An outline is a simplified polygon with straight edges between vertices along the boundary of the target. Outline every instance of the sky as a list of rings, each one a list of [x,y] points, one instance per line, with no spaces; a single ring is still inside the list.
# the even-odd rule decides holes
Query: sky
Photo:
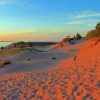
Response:
[[[100,22],[100,0],[0,0],[0,41],[56,41],[60,40],[68,35],[70,35],[72,36],[78,32],[84,36],[89,30],[93,29],[98,22]]]

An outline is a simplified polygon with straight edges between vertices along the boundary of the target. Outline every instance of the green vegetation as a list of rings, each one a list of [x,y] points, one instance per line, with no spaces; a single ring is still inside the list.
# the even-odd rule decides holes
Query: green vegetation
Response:
[[[100,23],[98,23],[95,28],[95,29],[88,32],[86,37],[88,38],[86,39],[93,38],[100,37]]]
[[[75,37],[75,39],[79,40],[80,39],[83,37],[78,33],[77,33]]]

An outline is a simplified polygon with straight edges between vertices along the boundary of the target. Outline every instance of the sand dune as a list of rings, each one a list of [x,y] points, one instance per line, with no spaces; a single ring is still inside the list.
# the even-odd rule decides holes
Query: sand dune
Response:
[[[30,72],[26,73],[22,72],[20,73],[18,72],[16,73],[0,75],[0,98],[5,100],[9,99],[10,100],[99,100],[100,96],[100,54],[99,50],[100,46],[100,42],[96,42],[99,40],[97,39],[94,40],[96,41],[92,40],[86,41],[86,42],[83,47],[83,43],[78,45],[78,44],[74,47],[73,45],[71,48],[66,46],[66,47],[58,49],[56,50],[60,50],[62,52],[73,52],[73,50],[81,48],[75,59],[75,55],[71,56],[71,58],[62,58],[62,56],[54,67],[47,69],[43,71],[43,70],[36,72]],[[89,56],[88,58],[88,53],[90,53]],[[96,46],[96,50],[95,48],[94,46]],[[54,52],[53,56],[55,54]],[[51,55],[50,53],[49,57]],[[92,53],[95,52],[97,53]]]
[[[78,55],[78,59],[80,60],[81,58],[81,60],[86,59],[88,59],[100,56],[100,38],[94,38],[92,39],[91,39],[87,41],[86,42],[83,47],[82,49],[81,47],[81,50]]]

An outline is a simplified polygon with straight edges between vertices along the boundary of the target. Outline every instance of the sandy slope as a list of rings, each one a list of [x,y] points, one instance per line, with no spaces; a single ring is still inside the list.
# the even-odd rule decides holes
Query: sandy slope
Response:
[[[86,50],[87,49],[82,49],[75,59],[73,57],[69,59],[68,58],[60,60],[58,64],[50,69],[44,71],[25,73],[18,73],[3,75],[0,76],[0,96],[1,100],[99,100],[100,96],[99,97],[100,91],[100,53],[96,51],[98,54],[92,53],[90,54],[93,54],[93,58],[92,56],[87,59],[88,55],[84,57],[85,53],[86,53],[91,51],[91,48],[88,46],[91,45],[92,41],[84,43],[89,49],[85,52]],[[98,45],[97,43],[96,46],[96,48],[100,49],[100,45],[99,47],[100,41]],[[96,49],[93,49],[92,49],[94,53]],[[92,46],[93,48],[95,47],[93,46]],[[85,59],[80,59],[83,58]],[[84,55],[83,53],[84,51]]]
[[[8,73],[21,72],[25,72],[38,71],[47,69],[55,65],[60,61],[58,60],[64,59],[72,55],[69,54],[64,52],[63,52],[59,50],[49,49],[48,51],[44,52],[30,52],[30,51],[23,53],[19,55],[13,56],[6,59],[10,59],[8,60],[11,61],[12,64],[4,66],[5,67],[0,70],[0,74]],[[30,58],[31,60],[29,61],[26,59]],[[52,58],[56,58],[57,59],[52,59]]]

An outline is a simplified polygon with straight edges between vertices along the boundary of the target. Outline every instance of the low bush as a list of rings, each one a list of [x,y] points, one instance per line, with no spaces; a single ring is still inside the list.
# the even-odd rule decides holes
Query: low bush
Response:
[[[54,57],[51,59],[56,60],[56,58]]]
[[[11,64],[11,62],[7,60],[8,61],[4,61],[3,64],[3,65],[7,65]]]
[[[31,58],[27,58],[27,61],[31,61]]]
[[[1,49],[4,49],[4,47],[1,47]]]
[[[4,65],[8,65],[12,63],[11,62],[6,60],[7,61],[0,61],[0,67],[4,67]]]

